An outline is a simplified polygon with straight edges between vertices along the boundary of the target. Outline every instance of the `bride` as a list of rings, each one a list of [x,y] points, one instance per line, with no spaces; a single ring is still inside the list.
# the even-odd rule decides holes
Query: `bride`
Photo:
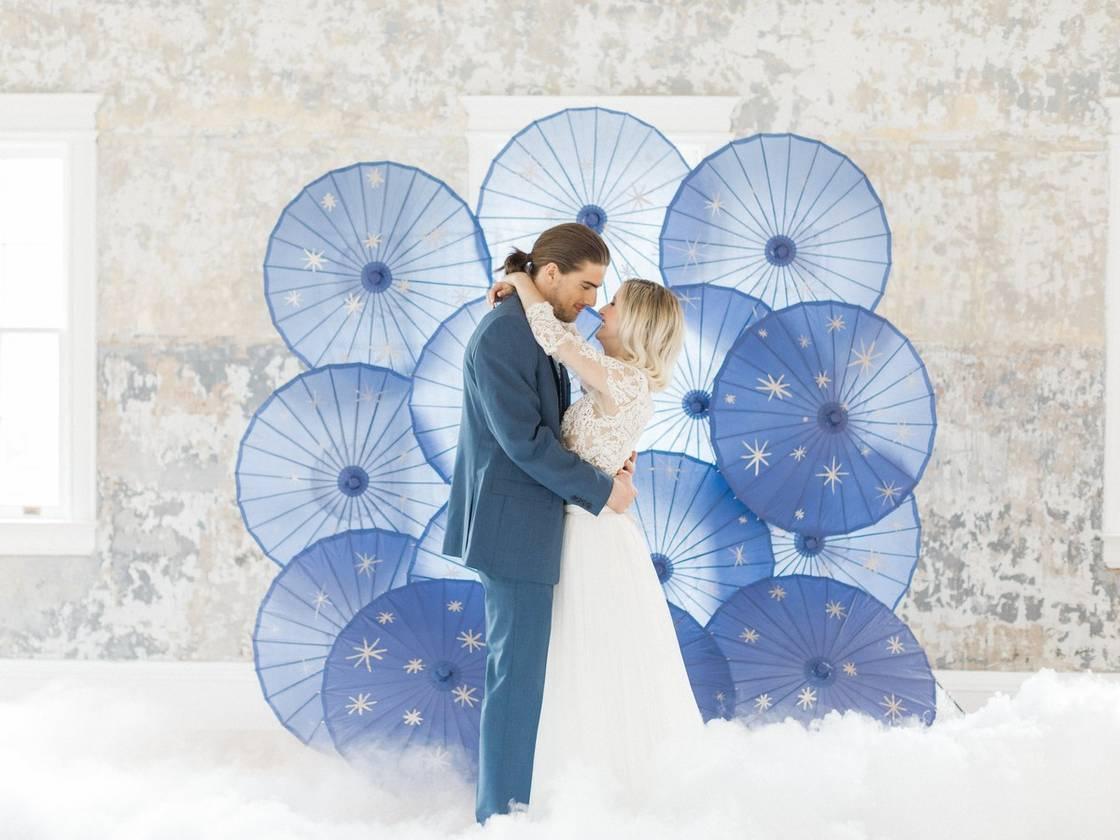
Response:
[[[575,504],[566,504],[559,581],[554,590],[551,632],[531,784],[534,806],[554,798],[566,774],[592,770],[627,791],[639,788],[660,744],[676,739],[697,738],[704,725],[686,673],[668,607],[641,530],[629,513],[619,514],[605,506],[597,517]],[[516,250],[506,263],[508,274],[489,289],[491,304],[516,292],[538,344],[579,376],[584,393],[562,416],[561,443],[608,475],[614,475],[627,460],[653,412],[651,391],[666,388],[683,341],[684,319],[678,299],[669,289],[644,279],[625,280],[612,301],[598,311],[604,321],[596,334],[603,351],[583,339],[573,324],[560,321],[526,269],[532,270],[528,255]]]

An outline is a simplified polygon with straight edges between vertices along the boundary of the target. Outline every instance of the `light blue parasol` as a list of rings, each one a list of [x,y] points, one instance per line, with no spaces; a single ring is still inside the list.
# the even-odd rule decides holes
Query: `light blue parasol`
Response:
[[[448,486],[426,461],[413,434],[407,407],[409,380],[387,369],[361,364],[330,365],[300,374],[273,393],[255,413],[241,441],[236,469],[237,499],[247,528],[267,555],[281,565],[315,541],[339,532],[367,528],[381,528],[419,537],[434,513],[448,500]]]
[[[535,121],[516,134],[494,159],[480,190],[478,216],[497,270],[515,246],[528,253],[540,232],[561,223],[581,222],[602,235],[611,251],[611,261],[599,297],[607,303],[623,280],[633,276],[658,279],[658,235],[667,205],[689,168],[677,150],[656,128],[628,114],[602,108],[572,108]]]
[[[681,452],[703,461],[715,463],[715,455],[710,444],[710,421],[713,381],[729,350],[741,332],[769,313],[770,309],[760,302],[735,290],[706,284],[675,286],[673,290],[681,304],[685,321],[685,338],[670,384],[664,390],[653,393],[654,415],[638,442],[638,448]]]
[[[775,575],[802,574],[831,577],[864,590],[892,609],[896,608],[909,587],[917,564],[920,547],[920,525],[916,503],[912,494],[874,524],[847,534],[827,536],[808,533],[792,533],[771,525],[771,538],[775,559]]]
[[[667,285],[710,283],[735,288],[777,308],[805,301],[832,299],[874,309],[884,290],[891,263],[891,236],[881,201],[863,172],[847,157],[821,142],[791,134],[760,134],[734,141],[707,157],[685,178],[669,206],[660,237],[661,270]]]
[[[458,440],[463,397],[463,360],[466,346],[483,316],[491,309],[484,296],[461,307],[437,329],[424,347],[413,375],[413,383],[409,406],[416,437],[427,459],[446,481],[451,481]],[[508,305],[520,305],[514,301]]]
[[[462,304],[481,295],[489,285],[489,255],[476,220],[465,203],[445,183],[416,168],[386,161],[357,163],[328,173],[306,186],[284,209],[269,239],[264,269],[266,299],[275,325],[293,352],[310,367],[339,362],[361,362],[381,364],[405,374],[411,373],[430,334]]]
[[[639,494],[631,509],[645,535],[652,562],[669,601],[689,612],[703,623],[727,597],[741,587],[772,574],[773,560],[768,527],[737,499],[714,466],[682,454],[652,450],[638,453],[634,481]]]

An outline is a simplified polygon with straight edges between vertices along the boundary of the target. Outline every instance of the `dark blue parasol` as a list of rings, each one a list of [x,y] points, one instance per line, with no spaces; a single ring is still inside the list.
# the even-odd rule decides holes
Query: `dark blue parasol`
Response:
[[[333,749],[323,723],[320,695],[324,662],[338,634],[361,608],[392,587],[403,585],[417,543],[411,537],[377,528],[344,532],[319,541],[292,558],[275,577],[260,606],[253,634],[253,646],[256,671],[264,696],[282,724],[306,744],[322,749]]]
[[[935,682],[925,654],[906,625],[886,606],[863,591],[828,578],[795,575],[762,580],[738,591],[714,614],[707,627],[728,659],[736,691],[736,714],[752,721],[780,721],[788,715],[804,721],[823,716],[831,710],[855,710],[892,724],[914,719],[930,725],[936,713]]]
[[[368,750],[387,752],[421,749],[437,749],[455,753],[468,773],[476,768],[480,714],[484,689],[486,656],[484,594],[482,585],[474,581],[436,580],[413,583],[387,592],[360,611],[340,633],[328,657],[323,684],[323,707],[327,728],[338,751],[348,757],[361,757]]]
[[[768,522],[789,531],[820,535],[847,533],[870,525],[888,514],[917,484],[929,460],[936,427],[933,389],[921,359],[911,343],[886,320],[860,307],[832,302],[801,304],[771,313],[738,338],[717,375],[712,413],[712,442],[720,468],[737,497]]]
[[[688,613],[672,603],[668,603],[684,662],[696,701],[705,721],[718,717],[730,720],[734,711],[734,688],[727,659],[707,630]]]

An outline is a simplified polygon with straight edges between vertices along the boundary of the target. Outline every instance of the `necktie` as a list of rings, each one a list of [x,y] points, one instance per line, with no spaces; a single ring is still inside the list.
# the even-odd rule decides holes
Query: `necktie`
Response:
[[[561,383],[561,405],[562,411],[567,409],[570,405],[571,401],[571,392],[570,379],[567,371],[563,363],[558,363]]]

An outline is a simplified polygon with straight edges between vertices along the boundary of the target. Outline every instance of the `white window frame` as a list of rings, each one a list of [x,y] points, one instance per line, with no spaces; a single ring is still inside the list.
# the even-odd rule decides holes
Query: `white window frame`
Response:
[[[1108,218],[1105,287],[1105,438],[1102,505],[1102,547],[1105,567],[1120,569],[1120,97],[1110,97],[1105,100],[1111,118],[1108,138],[1109,166]]]
[[[68,203],[66,221],[68,236],[68,324],[60,348],[60,454],[63,515],[48,519],[28,513],[18,518],[0,518],[0,555],[91,555],[96,542],[96,387],[97,355],[96,332],[96,115],[100,94],[0,94],[0,143],[62,145],[66,150],[64,193]]]
[[[477,211],[479,191],[492,160],[516,133],[533,121],[567,108],[601,107],[629,113],[659,129],[678,149],[690,167],[695,167],[704,157],[732,140],[731,113],[741,100],[736,96],[461,96],[460,101],[467,112],[468,170],[468,194],[464,197],[473,211]]]

